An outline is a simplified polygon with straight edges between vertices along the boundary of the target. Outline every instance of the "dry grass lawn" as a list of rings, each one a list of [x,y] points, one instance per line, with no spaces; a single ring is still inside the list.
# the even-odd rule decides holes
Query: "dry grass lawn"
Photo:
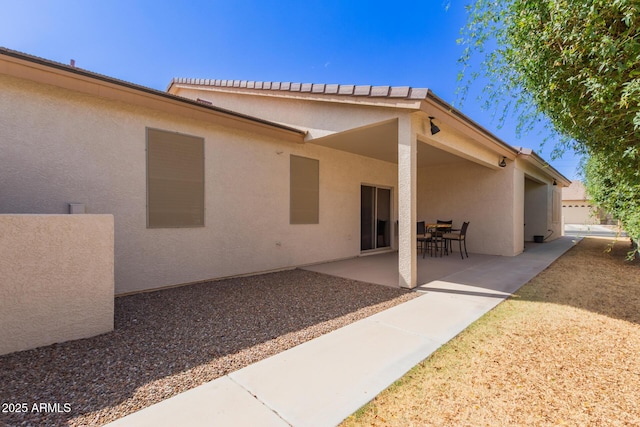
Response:
[[[525,286],[514,296],[501,304],[412,370],[405,376],[344,422],[343,426],[503,426],[525,425],[546,426],[564,425],[577,426],[640,426],[640,262],[624,262],[629,240],[616,242],[610,252],[605,252],[612,239],[586,238]]]

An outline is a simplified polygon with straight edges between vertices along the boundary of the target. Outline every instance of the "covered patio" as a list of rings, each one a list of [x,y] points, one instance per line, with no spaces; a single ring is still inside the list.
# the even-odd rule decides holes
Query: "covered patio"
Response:
[[[516,290],[576,243],[577,239],[565,236],[552,241],[543,243],[526,242],[525,251],[519,255],[511,257],[470,253],[468,258],[460,259],[455,251],[450,256],[418,258],[417,291],[502,297]],[[302,269],[345,278],[394,287],[398,287],[398,252],[387,252],[373,255],[301,267]]]
[[[458,230],[466,220],[471,222],[472,239],[468,239],[469,249],[478,256],[466,266],[490,260],[492,256],[505,255],[512,256],[522,251],[522,243],[516,245],[517,224],[523,222],[516,218],[514,205],[518,199],[514,181],[515,159],[518,151],[458,117],[442,112],[443,106],[436,97],[431,97],[433,102],[408,115],[328,134],[307,136],[306,143],[351,153],[383,161],[397,176],[397,181],[392,185],[376,182],[362,181],[363,191],[361,209],[361,255],[373,255],[377,261],[363,259],[354,264],[349,260],[331,263],[332,268],[349,278],[352,271],[369,278],[362,280],[385,285],[412,288],[444,276],[460,268],[460,258],[428,262],[416,250],[416,222],[434,223],[438,220],[451,220]],[[397,251],[386,255],[375,254],[382,249]],[[324,267],[311,267],[327,273]],[[365,188],[375,195],[365,194]],[[385,202],[381,205],[376,194]],[[383,243],[377,246],[376,238]],[[368,208],[374,214],[366,214]],[[384,227],[381,232],[376,225]]]
[[[325,209],[318,224],[308,233],[318,248],[332,248],[313,259],[306,259],[296,265],[368,255],[383,250],[396,251],[397,277],[386,281],[395,287],[414,288],[424,281],[417,269],[421,257],[416,250],[416,222],[434,223],[438,220],[453,221],[454,228],[460,228],[464,222],[470,222],[468,249],[471,253],[511,257],[521,253],[528,236],[539,235],[553,231],[553,238],[561,235],[555,200],[560,188],[570,182],[530,150],[508,144],[426,88],[330,84],[174,79],[169,89],[170,93],[194,99],[206,97],[221,107],[261,117],[304,131],[306,136],[292,151],[320,162],[320,207]]]
[[[302,269],[344,278],[393,287],[398,287],[398,251],[392,251],[343,260],[301,267]],[[453,253],[448,256],[438,257],[430,257],[428,253],[424,259],[420,253],[417,259],[417,288],[424,286],[431,282],[444,279],[452,274],[485,267],[492,263],[496,262],[504,257],[494,255],[476,254],[469,254],[469,258],[461,259],[455,247]]]

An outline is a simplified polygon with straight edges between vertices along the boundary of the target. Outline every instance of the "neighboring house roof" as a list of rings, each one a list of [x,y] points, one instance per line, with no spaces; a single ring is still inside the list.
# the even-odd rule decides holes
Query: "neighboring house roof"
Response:
[[[154,105],[158,106],[165,102],[165,108],[169,108],[173,112],[180,112],[189,116],[194,110],[227,119],[224,124],[232,124],[238,122],[278,131],[292,134],[295,139],[302,139],[307,132],[295,128],[204,103],[110,77],[83,69],[12,50],[0,46],[0,73],[62,87],[108,98],[112,98],[134,103],[145,103],[144,99],[156,101]],[[112,92],[106,91],[97,91],[94,86],[83,84],[87,82],[108,86],[117,90]],[[188,107],[188,111],[167,107],[166,103]],[[82,83],[74,82],[64,77],[72,77],[83,81]],[[131,94],[140,95],[132,98]],[[46,71],[40,74],[36,71]],[[25,65],[30,70],[25,70]]]
[[[567,187],[562,189],[562,200],[581,201],[585,201],[589,200],[589,199],[586,193],[586,189],[581,181],[577,180],[571,182],[571,184]]]

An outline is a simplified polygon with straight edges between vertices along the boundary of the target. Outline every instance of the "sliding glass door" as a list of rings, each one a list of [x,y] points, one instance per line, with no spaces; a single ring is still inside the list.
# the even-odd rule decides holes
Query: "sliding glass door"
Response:
[[[389,247],[391,246],[391,189],[372,186],[362,185],[361,188],[361,250],[363,251]]]

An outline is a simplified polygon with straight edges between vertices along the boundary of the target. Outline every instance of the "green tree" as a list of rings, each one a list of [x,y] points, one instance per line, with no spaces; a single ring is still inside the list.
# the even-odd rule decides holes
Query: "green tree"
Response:
[[[633,160],[628,164],[620,163],[618,159],[603,152],[595,152],[588,160],[584,169],[586,180],[587,191],[595,204],[611,213],[624,224],[627,230],[640,230],[640,183],[636,175],[627,173],[629,169],[635,167]],[[638,252],[636,236],[636,245],[630,256],[635,256]],[[629,160],[623,157],[623,161]]]
[[[506,111],[515,111],[519,119],[519,131],[527,131],[544,116],[550,135],[559,137],[556,155],[568,146],[588,158],[585,175],[588,192],[594,200],[621,220],[625,229],[637,243],[640,235],[640,75],[640,0],[478,0],[468,7],[469,17],[461,42],[466,45],[462,61],[464,67],[460,77],[464,82],[461,92],[463,100],[471,83],[481,74],[491,82],[485,89],[489,104],[503,103]],[[478,55],[483,60],[479,72],[469,72],[469,66]]]

